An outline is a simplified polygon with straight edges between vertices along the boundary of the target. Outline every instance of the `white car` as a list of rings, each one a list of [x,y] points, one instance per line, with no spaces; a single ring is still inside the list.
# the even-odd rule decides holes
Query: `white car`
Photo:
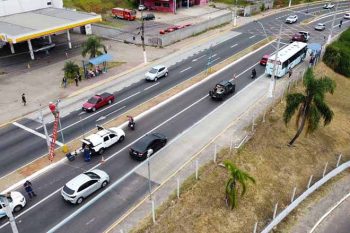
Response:
[[[143,11],[147,9],[148,8],[144,5],[140,4],[138,7],[139,12],[140,11]]]
[[[159,65],[152,68],[152,69],[145,74],[145,79],[148,81],[157,81],[159,78],[168,76],[168,68],[163,65]]]
[[[68,182],[61,190],[61,194],[63,199],[74,204],[81,204],[85,198],[101,188],[103,188],[108,185],[110,179],[108,173],[98,169],[97,169],[81,174],[76,177]]]
[[[122,129],[114,127],[107,129],[100,126],[97,126],[98,132],[94,134],[92,134],[87,137],[83,139],[81,139],[82,144],[82,148],[83,150],[87,144],[91,150],[91,152],[101,154],[99,155],[103,154],[106,149],[110,147],[119,142],[122,142],[125,138],[125,133]]]
[[[322,7],[325,9],[330,9],[334,8],[335,5],[331,3],[327,3]]]
[[[344,16],[344,19],[350,19],[350,13],[346,13]]]
[[[292,15],[287,17],[285,22],[288,23],[292,24],[293,23],[297,22],[298,18],[298,16],[296,15]]]
[[[24,208],[26,204],[26,200],[24,196],[19,192],[15,191],[13,191],[10,193],[10,197],[8,197],[9,204],[12,211],[13,212],[17,212]],[[5,209],[5,205],[2,201],[2,199],[0,199],[0,218],[7,216]]]

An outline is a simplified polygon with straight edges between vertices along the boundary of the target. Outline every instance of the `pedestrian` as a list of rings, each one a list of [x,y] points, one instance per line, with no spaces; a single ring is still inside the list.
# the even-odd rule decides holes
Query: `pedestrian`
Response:
[[[85,162],[89,162],[91,159],[91,153],[90,149],[88,145],[85,145],[84,150],[84,160]]]
[[[63,82],[63,87],[66,88],[67,86],[67,81],[66,77],[63,77],[62,84]]]
[[[25,93],[23,93],[22,96],[22,102],[25,107],[27,103],[26,100]]]
[[[78,75],[78,79],[81,83],[82,79],[82,76],[78,70],[77,77]]]
[[[37,196],[34,192],[32,187],[32,183],[28,180],[24,183],[23,187],[24,185],[25,190],[27,193],[30,199],[33,199],[31,198]]]
[[[78,86],[78,80],[79,82],[78,76],[78,75],[74,77],[76,78],[74,78],[76,86]]]
[[[341,20],[340,19],[339,28],[341,28],[343,21]]]
[[[292,74],[292,69],[290,67],[288,73],[289,74],[289,78],[291,78]]]

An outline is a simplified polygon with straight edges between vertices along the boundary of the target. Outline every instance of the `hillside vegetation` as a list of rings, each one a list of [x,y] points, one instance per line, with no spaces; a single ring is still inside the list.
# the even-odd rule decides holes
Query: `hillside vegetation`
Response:
[[[210,233],[214,232],[227,233],[237,232],[238,233],[252,233],[255,222],[259,221],[259,231],[272,218],[274,204],[279,203],[279,211],[289,204],[293,188],[297,186],[297,195],[304,191],[310,175],[314,175],[314,180],[321,177],[325,163],[329,162],[328,169],[334,168],[339,152],[344,154],[343,160],[350,160],[350,147],[348,139],[350,134],[350,124],[349,120],[350,108],[350,97],[349,93],[350,85],[350,80],[335,73],[322,63],[317,66],[315,74],[319,76],[327,75],[335,80],[337,85],[334,95],[326,95],[326,101],[334,112],[334,120],[326,127],[322,127],[313,134],[307,137],[303,134],[292,148],[286,145],[294,135],[295,129],[292,123],[287,128],[284,124],[282,117],[285,106],[285,101],[279,104],[268,115],[265,123],[258,122],[257,130],[252,139],[245,144],[237,153],[230,154],[228,149],[220,150],[219,161],[231,160],[240,168],[246,171],[256,179],[256,185],[249,185],[246,195],[238,201],[238,207],[233,210],[227,208],[224,201],[225,195],[225,186],[228,176],[226,169],[211,163],[201,169],[199,182],[189,178],[183,186],[180,199],[172,199],[165,203],[158,211],[156,224],[152,224],[150,219],[146,219],[132,232],[167,232]],[[301,85],[294,91],[303,91]],[[277,228],[276,232],[286,232]]]
[[[68,8],[75,8],[84,11],[88,12],[103,13],[109,12],[112,8],[117,7],[132,9],[137,7],[138,4],[137,1],[131,0],[64,0],[64,6]]]

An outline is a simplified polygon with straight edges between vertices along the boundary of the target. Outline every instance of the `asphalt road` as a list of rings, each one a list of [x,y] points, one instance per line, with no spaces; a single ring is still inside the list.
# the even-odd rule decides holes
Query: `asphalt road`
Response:
[[[163,92],[206,69],[207,68],[208,58],[211,53],[211,64],[213,65],[227,58],[249,46],[263,39],[263,36],[254,36],[242,34],[231,39],[212,47],[211,52],[207,50],[194,55],[184,60],[169,68],[169,73],[168,77],[161,79],[156,83],[150,82],[146,82],[142,80],[118,92],[112,93],[117,97],[113,104],[94,113],[86,113],[79,109],[62,118],[61,121],[65,142],[69,141],[81,135],[85,132],[94,128],[97,124],[101,124],[117,116]],[[33,130],[41,134],[45,133],[39,122],[27,119],[22,119],[15,125],[6,126],[0,130],[0,148],[1,153],[0,160],[2,167],[0,172],[0,176],[4,176],[10,172],[41,156],[47,152],[46,140],[28,131]],[[48,132],[52,132],[52,123],[47,125]],[[62,141],[60,133],[57,140]],[[19,123],[22,128],[17,127]],[[29,129],[21,129],[25,127]]]
[[[109,158],[108,162],[102,164],[99,167],[107,172],[111,178],[111,182],[116,181],[140,163],[132,160],[128,154],[128,149],[132,143],[147,132],[159,132],[165,134],[171,142],[175,137],[198,121],[223,102],[213,101],[208,97],[208,92],[216,83],[226,79],[231,79],[234,73],[239,75],[236,81],[236,92],[238,92],[253,80],[249,77],[252,66],[256,67],[258,76],[264,73],[264,68],[257,64],[257,57],[261,57],[264,54],[272,52],[273,48],[268,46],[234,65],[232,69],[229,69],[217,76],[201,84],[191,91],[186,93],[139,120],[137,130],[131,132],[126,129],[127,137],[120,145],[117,145],[106,151],[105,158]],[[96,156],[91,163],[85,163],[81,157],[77,158],[74,162],[66,162],[49,171],[32,182],[39,197],[29,202],[27,207],[17,216],[18,227],[20,232],[45,232],[77,209],[77,206],[72,205],[63,201],[57,190],[73,177],[99,163],[99,156]],[[101,232],[112,223],[113,219],[120,216],[138,200],[147,193],[147,179],[136,174],[133,174],[124,182],[103,198],[92,207],[64,227],[58,232]],[[5,221],[1,219],[0,224],[0,232],[7,232],[10,230],[9,225],[3,225]],[[153,186],[159,185],[153,182]]]

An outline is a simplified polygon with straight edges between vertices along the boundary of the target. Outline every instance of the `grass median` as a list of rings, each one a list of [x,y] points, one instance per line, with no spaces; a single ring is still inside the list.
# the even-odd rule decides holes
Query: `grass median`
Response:
[[[334,95],[327,95],[326,101],[335,113],[332,123],[326,127],[321,126],[314,134],[307,137],[303,134],[292,148],[287,145],[289,141],[295,134],[295,129],[293,123],[286,127],[283,122],[282,117],[285,106],[285,101],[275,106],[273,110],[267,114],[265,123],[258,122],[255,134],[241,149],[231,155],[228,148],[221,150],[218,157],[219,163],[228,159],[233,161],[240,168],[246,171],[256,179],[256,185],[249,185],[246,195],[239,200],[238,207],[232,211],[225,206],[225,187],[228,176],[227,171],[220,166],[210,163],[200,169],[200,180],[196,181],[193,177],[189,177],[182,186],[180,199],[172,197],[157,210],[157,221],[154,225],[148,217],[131,232],[137,233],[142,232],[221,232],[225,233],[238,232],[252,232],[255,222],[259,222],[259,232],[272,218],[274,205],[278,202],[279,212],[289,204],[293,189],[297,187],[297,196],[301,194],[306,188],[310,175],[314,177],[314,181],[322,177],[324,166],[328,161],[328,171],[335,167],[339,153],[343,153],[343,161],[350,160],[350,147],[348,141],[350,130],[350,124],[348,117],[350,113],[349,96],[350,81],[344,77],[335,73],[322,63],[316,67],[315,73],[321,76],[326,75],[334,79],[338,83]],[[286,232],[282,225],[277,227],[276,232]],[[300,84],[292,90],[299,91],[304,90]]]
[[[258,42],[236,54],[229,58],[213,66],[208,74],[206,71],[202,72],[195,76],[177,85],[155,97],[145,102],[140,105],[135,107],[127,112],[109,121],[102,126],[106,127],[114,127],[123,124],[127,119],[127,115],[137,116],[138,115],[157,105],[178,93],[188,88],[206,78],[209,74],[219,70],[242,57],[243,56],[267,44],[270,40],[265,39]],[[62,152],[60,148],[55,151],[55,156],[53,161],[51,163],[48,159],[48,155],[44,155],[31,163],[0,179],[0,190],[4,190],[19,181],[52,164],[57,162],[65,157],[65,153]],[[81,136],[67,143],[70,152],[82,146],[80,140],[83,136]],[[84,134],[88,135],[97,131],[94,129]],[[83,159],[78,157],[77,159]]]

